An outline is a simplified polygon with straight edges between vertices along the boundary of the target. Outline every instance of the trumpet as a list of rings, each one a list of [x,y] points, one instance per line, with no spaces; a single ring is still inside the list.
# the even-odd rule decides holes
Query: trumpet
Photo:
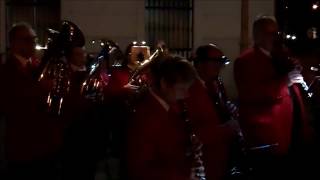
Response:
[[[129,79],[128,83],[131,84],[136,84],[140,85],[144,83],[142,79],[139,77],[144,70],[146,70],[153,61],[165,51],[160,47],[158,47],[152,55],[148,58],[141,62],[139,66],[133,71]]]
[[[139,99],[144,96],[145,92],[148,90],[149,86],[148,82],[144,79],[143,78],[144,73],[148,68],[151,63],[155,61],[154,60],[163,53],[163,49],[162,48],[158,48],[150,57],[142,61],[138,67],[132,72],[130,78],[129,76],[128,84],[125,85],[124,88],[128,88],[135,91],[131,95],[130,93],[126,101],[127,106],[129,110],[133,112],[135,111],[134,102],[135,102]]]

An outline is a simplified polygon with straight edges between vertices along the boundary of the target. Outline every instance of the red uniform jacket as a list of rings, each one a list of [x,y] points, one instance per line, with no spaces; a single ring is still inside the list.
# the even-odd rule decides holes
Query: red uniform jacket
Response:
[[[293,105],[291,96],[287,85],[288,81],[287,76],[279,76],[275,71],[270,57],[266,55],[258,48],[252,48],[244,52],[235,62],[234,68],[236,84],[238,89],[240,104],[239,110],[240,118],[240,124],[247,142],[250,147],[276,143],[279,145],[271,152],[278,154],[286,154],[291,142],[292,129],[293,125]],[[301,96],[296,86],[294,86],[294,92],[299,101],[301,120],[303,120],[303,130],[306,132],[307,125]]]
[[[218,110],[212,101],[209,95],[208,89],[202,84],[200,80],[196,80],[191,87],[189,92],[189,96],[187,99],[187,103],[189,110],[190,118],[203,130],[200,130],[200,134],[203,139],[211,141],[212,145],[212,149],[206,152],[206,155],[209,155],[208,159],[210,160],[207,165],[209,166],[208,174],[211,179],[224,179],[227,172],[227,166],[230,159],[230,150],[232,144],[236,137],[236,132],[230,128],[222,125],[223,120],[222,120],[217,111]]]
[[[177,111],[172,110],[166,111],[155,97],[148,93],[144,99],[138,104],[133,118],[129,127],[128,142],[128,166],[130,179],[144,179],[189,180],[191,166],[185,154],[188,135],[186,131],[184,122]],[[195,131],[204,145],[203,150],[204,155],[203,158],[205,165],[208,179],[222,179],[223,173],[221,169],[225,170],[226,158],[226,153],[225,138],[222,134],[222,128],[217,125],[216,114],[212,111],[211,107],[206,107],[205,103],[200,105],[203,96],[201,94],[199,98],[189,110],[190,118],[193,122]],[[202,106],[204,109],[200,110]]]
[[[0,114],[4,117],[6,122],[5,137],[5,145],[7,160],[17,161],[32,160],[47,158],[56,153],[62,142],[62,123],[48,117],[45,111],[41,111],[42,106],[40,97],[44,96],[46,91],[45,88],[32,77],[31,68],[22,68],[17,59],[13,57],[9,57],[7,63],[0,68],[0,81],[1,85],[0,100]]]
[[[130,75],[130,71],[129,68],[125,67],[122,68],[118,69],[114,69],[112,72],[109,83],[105,90],[105,96],[107,100],[112,99],[116,97],[123,96],[125,93],[126,95],[126,90],[122,87],[128,83]]]

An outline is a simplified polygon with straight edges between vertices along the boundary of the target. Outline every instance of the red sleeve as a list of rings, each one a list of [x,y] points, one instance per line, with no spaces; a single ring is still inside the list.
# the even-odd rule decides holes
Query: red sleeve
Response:
[[[164,176],[163,171],[159,171],[157,158],[156,142],[157,142],[156,132],[153,132],[158,128],[154,128],[151,123],[155,119],[149,118],[142,113],[140,114],[136,114],[132,122],[129,127],[128,136],[128,167],[129,179],[138,180],[147,180],[154,179],[152,180],[163,179],[167,179]],[[140,120],[143,119],[143,122]]]
[[[117,70],[119,71],[114,71],[112,75],[109,80],[109,83],[104,90],[104,94],[106,99],[109,99],[122,97],[128,94],[130,91],[127,90],[129,89],[124,88],[124,84],[125,86],[128,82],[129,77],[129,73],[125,71]]]
[[[235,136],[234,135],[230,128],[222,126],[215,126],[207,124],[207,127],[203,128],[201,132],[203,132],[202,137],[207,139],[205,140],[206,142],[204,150],[203,148],[204,153],[204,157],[206,165],[207,171],[207,177],[210,179],[224,179],[225,175],[228,170],[228,163],[230,159],[230,148]]]
[[[251,62],[244,59],[236,59],[234,69],[234,74],[237,87],[240,99],[242,101],[253,103],[266,102],[274,103],[281,99],[281,91],[284,86],[286,86],[287,80],[287,76],[281,77],[277,76],[271,77],[264,76],[258,68],[252,67]]]

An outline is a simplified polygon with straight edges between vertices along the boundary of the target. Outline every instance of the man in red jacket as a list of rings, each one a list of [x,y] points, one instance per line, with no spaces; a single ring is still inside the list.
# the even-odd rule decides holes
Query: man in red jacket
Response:
[[[189,88],[196,76],[192,66],[186,62],[179,59],[169,58],[162,63],[152,68],[153,80],[153,84],[150,90],[136,107],[134,116],[130,123],[128,137],[128,161],[129,179],[188,179],[190,175],[191,165],[190,168],[185,154],[187,148],[186,143],[188,136],[184,128],[184,122],[179,116],[178,110],[173,108],[177,101],[185,98]]]
[[[33,58],[35,50],[35,42],[36,34],[29,25],[23,24],[17,24],[10,30],[9,35],[10,51],[7,57],[6,63],[0,67],[0,82],[1,86],[0,99],[0,115],[5,121],[5,140],[4,138],[5,159],[7,163],[6,176],[7,179],[50,179],[55,177],[55,170],[54,166],[57,153],[62,141],[62,124],[58,121],[47,116],[41,103],[40,97],[44,97],[46,87],[36,81],[33,75],[38,63]]]
[[[219,162],[217,170],[220,169],[220,173],[225,176],[227,171],[225,165],[227,164],[230,169],[236,170],[235,167],[239,170],[242,156],[242,136],[238,121],[238,116],[237,107],[228,99],[220,72],[230,61],[216,45],[212,44],[208,44],[197,47],[196,56],[194,60],[194,65],[199,75],[199,80],[191,87],[190,94],[190,100],[191,112],[195,111],[199,115],[206,115],[210,121],[219,120],[215,123],[221,124],[221,130],[222,130],[218,136],[221,140],[219,147],[224,147],[225,149],[219,152],[215,153],[220,160],[225,159]]]
[[[310,135],[310,129],[306,117],[301,95],[298,88],[298,84],[304,83],[303,79],[296,63],[292,61],[283,49],[282,44],[278,43],[278,28],[276,23],[272,18],[263,16],[254,22],[253,29],[254,47],[247,50],[236,60],[234,68],[236,84],[238,89],[240,105],[239,109],[240,113],[240,124],[249,149],[257,155],[258,163],[256,162],[255,167],[257,171],[262,171],[261,178],[288,177],[289,173],[284,170],[288,169],[288,158],[289,152],[296,150]]]
[[[230,63],[230,61],[224,54],[216,45],[212,44],[207,44],[209,45],[204,45],[197,48],[196,54],[196,58],[194,60],[194,65],[198,73],[202,83],[206,88],[211,101],[215,106],[218,112],[222,124],[223,123],[227,122],[233,118],[236,118],[237,114],[237,109],[233,103],[229,99],[227,96],[222,77],[221,78],[220,72],[226,65]]]
[[[107,133],[108,135],[107,126],[105,123],[106,119],[102,119],[102,108],[100,102],[100,94],[96,94],[96,91],[85,91],[81,92],[83,83],[87,77],[89,73],[86,67],[87,59],[84,47],[76,46],[70,46],[66,52],[66,57],[69,67],[70,88],[65,98],[62,117],[66,125],[64,133],[64,145],[62,151],[62,167],[61,180],[70,180],[74,179],[81,180],[94,179],[98,161],[102,159],[106,151]]]
[[[128,166],[130,179],[147,179],[188,180],[194,178],[194,174],[198,169],[199,175],[203,175],[199,169],[204,168],[204,174],[207,179],[221,179],[222,175],[218,165],[224,166],[225,156],[219,156],[221,152],[225,150],[225,146],[221,146],[225,141],[218,126],[218,119],[216,114],[211,106],[201,105],[201,101],[192,101],[192,99],[187,99],[185,103],[190,111],[187,113],[189,121],[181,116],[181,108],[178,104],[178,101],[186,99],[189,93],[189,89],[196,79],[196,73],[192,66],[187,62],[178,58],[168,57],[161,57],[160,61],[156,61],[151,66],[152,85],[147,93],[136,106],[134,115],[130,122],[128,138]],[[193,158],[194,152],[190,151],[190,137],[195,137],[203,144],[202,148],[194,148],[200,150],[202,154],[197,162],[203,162],[196,165]],[[206,94],[200,89],[199,99],[203,100]],[[193,131],[195,136],[190,135],[190,127]],[[193,102],[194,106],[190,106],[190,100]],[[202,114],[198,112],[207,112],[207,114]],[[200,106],[206,109],[201,111]],[[197,104],[199,107],[194,109]]]

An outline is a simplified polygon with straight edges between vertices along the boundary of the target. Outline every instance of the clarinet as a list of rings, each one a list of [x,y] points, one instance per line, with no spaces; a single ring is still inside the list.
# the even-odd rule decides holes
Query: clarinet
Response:
[[[238,120],[239,115],[238,108],[238,107],[229,100],[228,99],[225,90],[224,84],[222,79],[220,76],[215,80],[218,86],[218,90],[216,99],[215,103],[218,108],[219,109],[221,110],[223,114],[222,115],[224,119],[225,117],[224,121],[233,120]],[[233,106],[235,107],[232,107]]]
[[[191,159],[191,170],[190,179],[193,180],[206,180],[205,166],[202,158],[203,154],[203,145],[199,138],[196,134],[193,128],[192,122],[190,120],[188,116],[188,111],[187,106],[185,102],[181,101],[182,111],[181,115],[183,120],[185,124],[186,130],[188,134],[189,138],[188,144],[187,153],[186,152],[187,157]]]
[[[239,121],[239,116],[238,107],[230,101],[228,100],[222,78],[219,76],[211,82],[213,84],[205,84],[209,90],[209,95],[218,112],[223,124],[231,120],[232,121]],[[233,144],[232,149],[230,165],[226,178],[228,180],[241,180],[248,179],[249,173],[250,173],[250,169],[249,165],[247,161],[247,150],[245,146],[245,141],[240,127],[237,131],[237,138]]]

